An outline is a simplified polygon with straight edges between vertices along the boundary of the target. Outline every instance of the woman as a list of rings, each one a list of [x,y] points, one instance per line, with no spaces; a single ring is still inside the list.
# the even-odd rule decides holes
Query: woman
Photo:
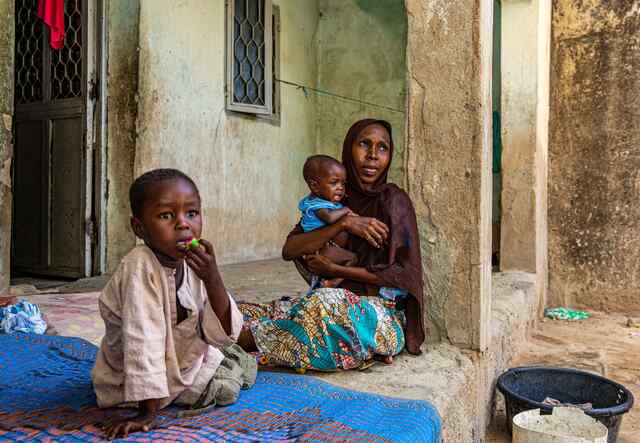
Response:
[[[358,216],[346,216],[333,225],[305,233],[298,226],[289,235],[283,248],[283,259],[304,261],[309,272],[329,278],[344,278],[340,288],[322,288],[296,300],[280,300],[268,305],[239,304],[252,334],[243,334],[240,343],[246,348],[257,347],[264,363],[303,369],[330,370],[357,368],[376,355],[387,357],[387,362],[406,345],[408,352],[418,355],[424,338],[422,315],[422,276],[420,246],[414,209],[407,194],[396,185],[387,183],[387,176],[393,154],[392,128],[386,121],[367,119],[355,123],[348,132],[343,145],[342,160],[347,170],[347,196],[345,202]],[[340,266],[313,252],[345,230],[349,235],[348,249],[357,254],[358,266]]]

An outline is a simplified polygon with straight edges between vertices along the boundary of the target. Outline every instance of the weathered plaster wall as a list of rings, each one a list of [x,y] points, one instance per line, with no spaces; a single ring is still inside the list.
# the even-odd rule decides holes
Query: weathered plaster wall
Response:
[[[402,111],[395,112],[377,107],[350,102],[326,95],[318,95],[318,111],[317,151],[340,157],[342,145],[347,129],[357,120],[369,117],[385,119],[391,123],[394,131],[395,152],[390,177],[391,181],[402,185],[404,164],[406,89],[406,60],[407,17],[403,0],[319,0],[320,17],[317,35],[318,59],[318,88],[323,90]]]
[[[491,91],[492,3],[469,0],[454,3],[447,0],[408,0],[406,4],[409,19],[407,57],[409,81],[407,167],[408,188],[416,209],[422,242],[426,296],[427,334],[429,340],[447,339],[460,346],[485,349],[490,339],[491,277],[490,259],[491,233]]]
[[[14,99],[14,0],[0,0],[0,294],[8,287],[10,275],[11,218],[12,200],[11,177],[11,163],[13,154],[12,139],[12,126]]]
[[[298,89],[283,86],[281,90],[282,113],[280,126],[263,120],[226,112],[224,98],[225,10],[223,1],[187,0],[178,2],[167,0],[143,0],[140,9],[140,58],[138,132],[135,161],[135,175],[156,167],[177,167],[189,174],[198,183],[202,195],[206,237],[214,239],[219,262],[233,262],[278,256],[285,237],[298,218],[296,203],[307,191],[301,178],[303,160],[315,150],[316,130],[316,104],[313,94],[307,98]],[[319,15],[317,1],[307,0],[303,8],[298,0],[280,0],[281,28],[281,77],[297,83],[315,85],[317,76],[314,39]]]
[[[554,4],[553,21],[549,171],[549,230],[550,304],[637,312],[640,300],[640,239],[639,233],[640,213],[639,197],[640,189],[640,71],[640,5],[637,1],[557,0]]]
[[[130,213],[128,191],[133,179],[136,137],[135,126],[137,107],[136,99],[138,71],[138,32],[139,0],[107,0],[107,49],[108,53],[106,110],[107,114],[106,149],[106,168],[107,172],[106,197],[106,213],[102,221],[106,228],[104,241],[106,245],[106,272],[113,272],[121,259],[136,242],[129,226]]]

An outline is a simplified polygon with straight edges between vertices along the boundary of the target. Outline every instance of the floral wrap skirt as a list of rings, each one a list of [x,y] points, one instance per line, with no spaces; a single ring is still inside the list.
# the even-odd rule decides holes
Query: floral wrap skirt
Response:
[[[353,369],[361,366],[375,355],[392,356],[401,352],[405,345],[403,329],[405,320],[403,311],[396,308],[395,303],[380,297],[361,297],[345,289],[321,288],[299,298],[291,299],[284,298],[268,304],[258,304],[242,303],[238,305],[245,318],[245,327],[249,328],[257,346],[262,364],[326,371]]]

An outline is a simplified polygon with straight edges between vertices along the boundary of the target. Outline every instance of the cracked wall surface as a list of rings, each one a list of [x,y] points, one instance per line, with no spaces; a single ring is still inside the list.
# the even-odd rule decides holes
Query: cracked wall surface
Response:
[[[432,341],[444,339],[461,346],[480,348],[486,346],[490,313],[490,209],[491,199],[490,180],[490,138],[488,125],[491,121],[490,71],[492,33],[490,12],[473,0],[464,2],[408,0],[406,4],[409,20],[407,59],[409,80],[407,166],[408,188],[416,209],[421,237],[426,298],[427,338]]]
[[[0,133],[0,293],[8,287],[10,274],[11,222],[12,197],[11,178],[11,164],[13,155],[12,136],[12,126],[14,99],[14,10],[15,1],[11,0],[0,0]]]
[[[640,207],[637,202],[640,191],[640,62],[640,5],[637,1],[559,0],[554,2],[553,21],[549,171],[549,232],[550,304],[629,312],[638,310],[640,287],[640,239],[639,233]]]

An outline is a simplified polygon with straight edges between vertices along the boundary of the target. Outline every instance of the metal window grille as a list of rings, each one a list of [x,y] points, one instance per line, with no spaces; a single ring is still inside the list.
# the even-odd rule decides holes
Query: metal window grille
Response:
[[[234,111],[263,115],[269,115],[273,113],[273,33],[272,0],[228,0],[227,7],[227,83],[226,87],[227,109]]]

